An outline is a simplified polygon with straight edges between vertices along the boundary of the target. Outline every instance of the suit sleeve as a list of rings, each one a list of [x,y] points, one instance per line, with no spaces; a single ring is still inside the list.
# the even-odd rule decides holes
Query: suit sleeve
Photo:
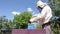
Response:
[[[29,20],[32,22],[34,22],[39,20],[39,19],[44,17],[46,13],[46,11],[47,10],[43,9],[40,14],[36,15],[38,16]]]

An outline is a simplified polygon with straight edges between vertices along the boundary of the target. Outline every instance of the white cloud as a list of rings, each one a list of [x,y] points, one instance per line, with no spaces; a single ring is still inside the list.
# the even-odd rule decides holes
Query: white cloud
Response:
[[[12,14],[17,15],[15,14],[19,15],[21,13],[19,12],[13,11]]]
[[[27,11],[32,12],[33,10],[31,8],[27,8]]]

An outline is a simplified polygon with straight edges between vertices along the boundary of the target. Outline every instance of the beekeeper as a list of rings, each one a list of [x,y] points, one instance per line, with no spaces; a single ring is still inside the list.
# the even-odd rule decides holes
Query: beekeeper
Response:
[[[40,10],[41,8],[41,13],[39,14],[35,17],[30,19],[30,22],[35,22],[39,20],[40,20],[40,24],[42,25],[42,28],[46,30],[46,34],[51,34],[51,22],[50,21],[52,17],[52,12],[51,8],[46,4],[48,3],[45,3],[39,0],[37,3],[37,9]]]

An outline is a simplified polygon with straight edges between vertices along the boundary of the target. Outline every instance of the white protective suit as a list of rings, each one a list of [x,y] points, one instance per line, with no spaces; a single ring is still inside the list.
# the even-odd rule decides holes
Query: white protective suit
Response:
[[[34,18],[30,19],[30,22],[34,22],[40,19],[41,18],[45,18],[44,22],[42,23],[48,23],[50,20],[52,16],[52,10],[51,9],[47,4],[40,1],[38,1],[37,4],[37,6],[43,5],[47,5],[43,7],[43,6],[40,6],[44,8],[42,10],[40,14],[39,14]]]

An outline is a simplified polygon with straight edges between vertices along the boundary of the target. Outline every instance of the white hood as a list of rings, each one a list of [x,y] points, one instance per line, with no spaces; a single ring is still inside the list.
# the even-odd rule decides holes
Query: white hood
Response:
[[[41,8],[41,4],[43,6],[44,5],[48,5],[40,0],[37,2],[37,7],[40,6]]]

